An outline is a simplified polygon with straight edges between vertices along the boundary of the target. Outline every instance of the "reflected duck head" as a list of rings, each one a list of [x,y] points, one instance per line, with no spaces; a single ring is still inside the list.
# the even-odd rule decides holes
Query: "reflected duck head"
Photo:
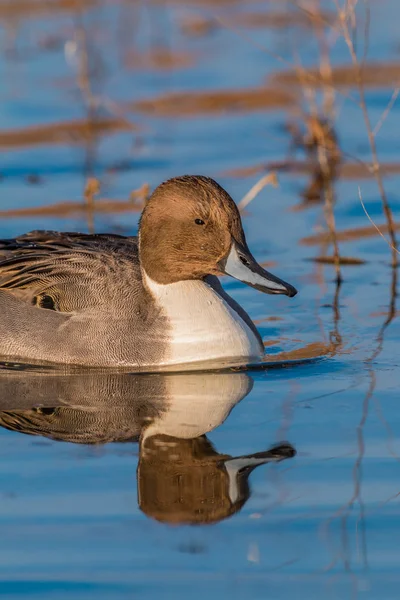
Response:
[[[279,462],[295,455],[295,449],[289,444],[281,444],[266,451],[239,457],[234,457],[218,453],[205,435],[194,439],[183,439],[162,435],[156,435],[145,439],[145,449],[141,447],[137,474],[139,507],[146,515],[160,522],[171,524],[203,525],[216,523],[239,512],[250,496],[248,477],[257,466],[270,462]]]

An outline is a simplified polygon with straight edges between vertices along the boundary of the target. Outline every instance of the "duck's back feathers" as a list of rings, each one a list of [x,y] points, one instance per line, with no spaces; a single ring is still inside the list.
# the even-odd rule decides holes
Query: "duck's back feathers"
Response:
[[[0,288],[27,302],[43,308],[53,308],[61,312],[71,312],[92,307],[117,303],[120,294],[126,296],[127,292],[135,295],[141,285],[141,275],[138,256],[137,238],[106,234],[90,235],[75,233],[60,233],[52,231],[34,231],[18,238],[0,241]],[[131,286],[125,286],[128,280]]]
[[[158,364],[164,357],[167,325],[159,308],[155,304],[143,284],[136,238],[113,235],[92,235],[38,231],[14,239],[0,241],[0,356],[9,356],[46,361],[95,366],[137,366]]]

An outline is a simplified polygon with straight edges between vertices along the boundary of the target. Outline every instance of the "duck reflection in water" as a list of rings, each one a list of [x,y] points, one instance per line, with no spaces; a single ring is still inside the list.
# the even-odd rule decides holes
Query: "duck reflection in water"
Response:
[[[235,457],[218,452],[205,435],[223,423],[235,405],[249,393],[253,385],[252,379],[245,373],[130,374],[93,372],[66,374],[55,371],[43,373],[32,370],[21,372],[7,368],[0,370],[0,426],[13,431],[81,444],[102,444],[110,442],[139,442],[139,460],[137,472],[138,501],[141,510],[147,515],[161,522],[199,524],[217,522],[238,512],[250,496],[248,477],[252,470],[259,465],[283,460],[295,456],[295,450],[289,443],[281,444],[257,453]]]

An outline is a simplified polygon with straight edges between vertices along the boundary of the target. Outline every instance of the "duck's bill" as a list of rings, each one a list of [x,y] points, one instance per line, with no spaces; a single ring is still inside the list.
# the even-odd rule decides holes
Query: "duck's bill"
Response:
[[[226,258],[219,262],[219,266],[222,272],[255,288],[262,292],[270,294],[284,294],[290,297],[296,296],[297,291],[294,287],[265,270],[258,264],[247,248],[233,241],[230,252]]]

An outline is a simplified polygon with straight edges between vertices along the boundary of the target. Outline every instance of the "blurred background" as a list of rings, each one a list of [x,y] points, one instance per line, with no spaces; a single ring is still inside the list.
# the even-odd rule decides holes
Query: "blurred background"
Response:
[[[177,401],[191,393],[191,418],[198,426],[192,440],[180,428],[189,417],[172,399],[160,408],[135,379],[56,378],[4,364],[0,396],[0,586],[4,598],[158,598],[203,597],[260,600],[289,598],[398,598],[399,468],[398,356],[399,334],[397,304],[400,153],[398,93],[400,84],[399,0],[0,0],[0,238],[15,237],[34,228],[136,235],[139,215],[151,191],[166,178],[184,174],[203,174],[217,179],[239,204],[249,245],[258,260],[301,291],[295,299],[268,297],[229,279],[222,283],[245,308],[261,330],[271,368],[238,375],[229,386],[224,378],[202,377],[176,383]],[[147,452],[136,441],[156,415],[169,415],[156,430]],[[79,414],[79,428],[61,409],[65,403]],[[174,437],[175,450],[160,454],[159,447],[172,448],[158,435]],[[130,413],[133,396],[143,403]]]

